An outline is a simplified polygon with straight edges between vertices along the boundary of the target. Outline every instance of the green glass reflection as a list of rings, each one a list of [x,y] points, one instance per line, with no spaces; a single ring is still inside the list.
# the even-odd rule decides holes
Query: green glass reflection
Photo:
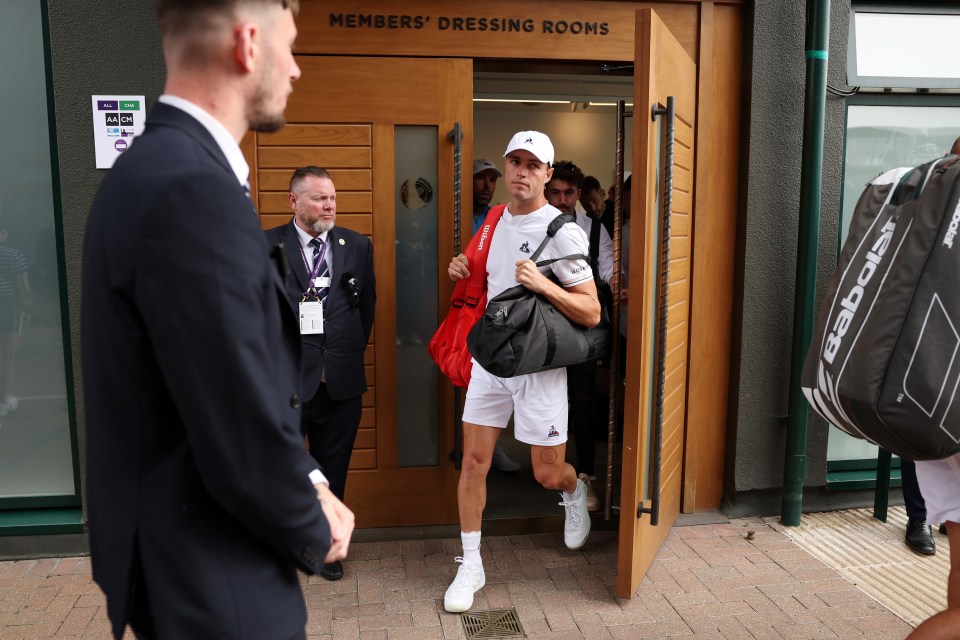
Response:
[[[56,241],[46,82],[41,3],[30,0],[6,0],[0,7],[0,58],[9,62],[0,66],[0,95],[4,96],[0,128],[0,190],[0,508],[36,504],[31,500],[74,499],[77,491],[66,384],[61,307],[60,259]]]

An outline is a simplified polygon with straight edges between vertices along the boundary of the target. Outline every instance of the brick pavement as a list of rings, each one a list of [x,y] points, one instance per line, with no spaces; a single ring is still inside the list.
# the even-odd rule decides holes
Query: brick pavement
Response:
[[[757,521],[733,521],[729,524],[675,527],[632,600],[619,600],[613,595],[616,570],[616,535],[612,532],[595,532],[583,550],[567,551],[559,533],[485,538],[482,550],[488,585],[476,596],[474,611],[514,607],[528,637],[567,639],[689,638],[736,639],[852,638],[903,639],[912,628],[836,572],[772,528]],[[442,594],[455,572],[453,557],[460,552],[458,539],[355,543],[342,580],[333,584],[318,577],[302,577],[309,616],[307,632],[310,640],[407,640],[455,639],[464,637],[459,617],[442,611]],[[16,638],[109,638],[104,598],[90,578],[89,559],[70,557],[0,562],[0,640]],[[748,528],[756,533],[746,540]]]

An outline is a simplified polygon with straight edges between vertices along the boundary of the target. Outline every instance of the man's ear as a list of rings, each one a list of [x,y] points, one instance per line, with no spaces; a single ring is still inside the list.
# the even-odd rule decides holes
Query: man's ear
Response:
[[[546,187],[546,183],[550,181],[554,172],[554,168],[552,167],[548,167],[546,174],[545,185]]]
[[[234,26],[233,34],[234,48],[234,58],[238,68],[244,72],[249,73],[253,71],[258,54],[258,43],[260,36],[261,29],[258,25],[251,21],[243,21]]]
[[[293,192],[289,192],[288,195],[288,202],[294,212],[296,211],[296,207],[297,197]]]

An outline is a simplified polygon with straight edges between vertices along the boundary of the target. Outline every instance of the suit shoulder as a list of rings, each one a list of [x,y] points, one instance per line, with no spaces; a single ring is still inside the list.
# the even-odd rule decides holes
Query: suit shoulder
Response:
[[[288,222],[283,224],[269,229],[264,230],[264,234],[267,240],[271,242],[276,242],[285,239],[287,235]]]

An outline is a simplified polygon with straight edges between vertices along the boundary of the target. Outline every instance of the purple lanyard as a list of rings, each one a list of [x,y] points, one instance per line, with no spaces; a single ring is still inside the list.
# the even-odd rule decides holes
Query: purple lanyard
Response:
[[[318,273],[320,265],[324,262],[325,253],[327,246],[327,242],[321,241],[321,246],[312,269],[309,266],[302,244],[300,244],[300,250],[303,261],[308,274],[308,286],[305,295],[312,291],[316,291],[314,284],[316,277],[322,274]]]

